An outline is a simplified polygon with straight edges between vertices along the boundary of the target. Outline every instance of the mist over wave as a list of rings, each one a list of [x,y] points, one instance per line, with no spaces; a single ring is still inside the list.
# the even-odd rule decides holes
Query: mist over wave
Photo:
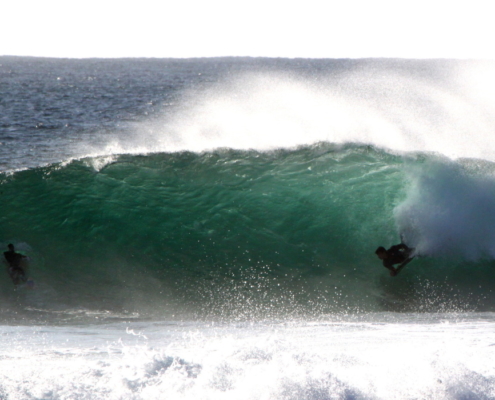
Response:
[[[493,96],[489,96],[489,89],[494,87],[494,69],[491,63],[427,62],[416,69],[407,69],[399,62],[370,61],[342,71],[338,69],[322,74],[283,72],[246,72],[224,79],[198,91],[197,89],[183,93],[174,112],[161,119],[158,113],[153,119],[135,125],[135,134],[115,139],[104,148],[104,152],[206,151],[218,148],[269,150],[325,142],[338,144],[351,143],[369,144],[386,149],[403,152],[417,151],[438,153],[454,159],[470,157],[495,161],[495,153],[492,144],[494,119]]]
[[[435,152],[454,159],[468,157],[495,160],[491,144],[494,122],[495,69],[493,62],[448,60],[302,60],[272,59],[138,60],[61,60],[0,57],[0,73],[5,79],[2,125],[5,133],[0,146],[0,167],[4,170],[24,168],[88,156],[136,153],[187,151],[207,151],[218,148],[269,150],[323,142],[369,144],[394,151]],[[23,135],[14,135],[20,129]]]

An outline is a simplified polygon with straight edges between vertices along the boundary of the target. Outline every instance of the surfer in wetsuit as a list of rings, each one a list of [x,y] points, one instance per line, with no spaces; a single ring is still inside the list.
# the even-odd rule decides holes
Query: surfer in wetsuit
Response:
[[[14,245],[9,243],[8,247],[8,251],[4,252],[4,256],[9,266],[8,272],[11,277],[13,281],[16,285],[22,282],[26,282],[27,278],[26,278],[24,269],[20,266],[23,259],[28,258],[20,253],[15,252]]]
[[[414,249],[409,248],[406,244],[402,243],[390,247],[388,250],[381,246],[376,249],[375,253],[379,259],[383,260],[383,266],[390,270],[390,276],[397,276],[398,270],[394,266],[394,264],[401,264],[408,260],[412,258],[411,255]]]

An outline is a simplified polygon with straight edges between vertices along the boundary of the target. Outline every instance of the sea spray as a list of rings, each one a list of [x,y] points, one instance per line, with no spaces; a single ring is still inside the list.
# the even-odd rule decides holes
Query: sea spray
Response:
[[[415,247],[418,255],[427,255],[437,257],[461,257],[467,260],[476,261],[484,258],[493,259],[495,255],[495,176],[493,164],[470,160],[455,162],[445,159],[433,157],[422,163],[411,165],[406,169],[409,181],[407,198],[395,210],[395,216],[399,230],[404,236],[411,247]]]

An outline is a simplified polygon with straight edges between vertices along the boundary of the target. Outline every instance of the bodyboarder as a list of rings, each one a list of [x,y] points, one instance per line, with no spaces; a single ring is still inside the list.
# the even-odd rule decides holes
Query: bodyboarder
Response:
[[[388,250],[381,246],[376,249],[375,253],[379,259],[383,260],[383,266],[390,270],[390,276],[396,276],[399,271],[408,263],[414,258],[413,252],[414,250],[413,248],[409,248],[406,244],[400,243],[389,248]],[[395,264],[401,264],[397,267],[394,267]]]
[[[8,272],[14,284],[17,285],[22,282],[26,282],[27,280],[24,269],[21,265],[23,259],[27,259],[27,257],[21,254],[16,252],[13,244],[9,244],[8,247],[9,250],[4,252],[4,256],[8,264]]]

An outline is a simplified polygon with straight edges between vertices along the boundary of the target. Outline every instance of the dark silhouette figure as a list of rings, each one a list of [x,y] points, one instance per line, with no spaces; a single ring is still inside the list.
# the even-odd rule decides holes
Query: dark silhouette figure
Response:
[[[401,267],[408,263],[413,257],[412,253],[414,249],[409,248],[408,246],[402,243],[390,247],[387,251],[384,247],[378,247],[375,253],[383,262],[384,267],[390,270],[390,276],[396,276]],[[393,266],[396,264],[401,264],[397,268]]]
[[[20,253],[15,252],[14,245],[9,243],[8,247],[8,251],[4,252],[4,256],[7,262],[9,267],[8,272],[14,284],[16,285],[27,281],[27,278],[25,274],[25,270],[22,268],[21,263],[23,259],[28,258]]]

